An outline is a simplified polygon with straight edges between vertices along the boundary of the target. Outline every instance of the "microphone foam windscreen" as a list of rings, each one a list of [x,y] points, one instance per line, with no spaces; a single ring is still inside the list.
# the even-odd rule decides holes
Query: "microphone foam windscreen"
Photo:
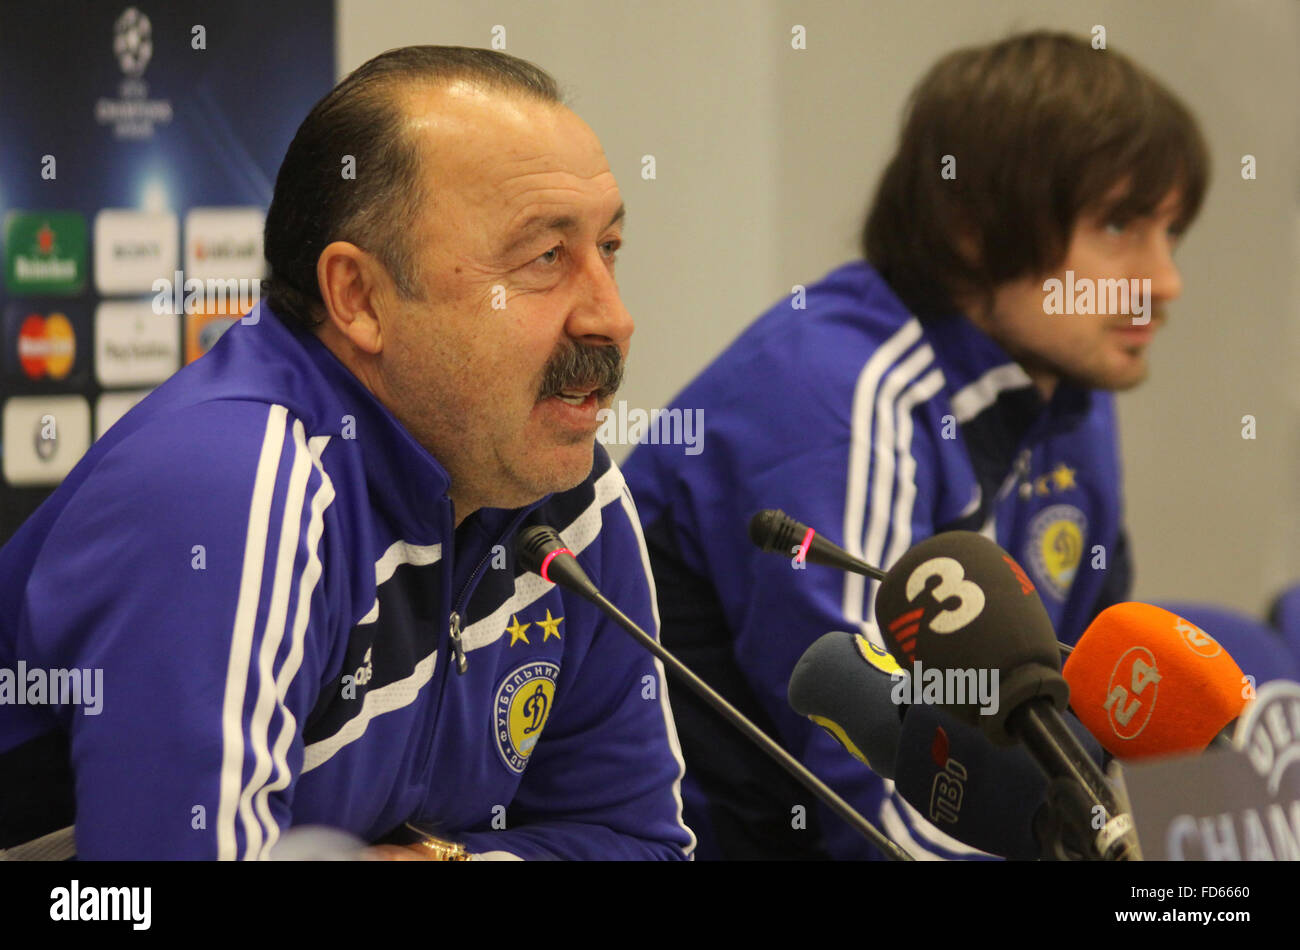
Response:
[[[1214,736],[1241,713],[1249,693],[1240,667],[1216,639],[1177,615],[1153,605],[1129,602],[1115,605],[1102,612],[1082,635],[1063,668],[1074,711],[1108,751],[1123,760],[1188,753],[1204,750]]]
[[[897,755],[900,728],[900,708],[893,698],[895,683],[906,676],[891,656],[875,647],[861,635],[837,631],[824,634],[808,648],[796,664],[788,685],[788,699],[794,711],[809,718],[831,734],[846,750],[883,777],[890,778]]]
[[[911,705],[904,719],[894,777],[898,793],[939,829],[965,844],[996,855],[1019,860],[1039,859],[1044,852],[1034,834],[1034,818],[1047,801],[1047,778],[1024,746],[996,746],[976,728],[962,723],[937,706]],[[1104,757],[1100,746],[1075,718],[1067,713],[1063,718],[1093,760],[1100,765]]]
[[[1033,585],[1021,567],[994,542],[974,532],[952,531],[935,535],[915,545],[891,567],[879,590],[875,607],[878,623],[895,656],[906,665],[917,659],[943,669],[989,667],[1010,670],[1029,661],[1059,670],[1058,646],[1052,624]]]
[[[998,671],[999,707],[986,716],[969,694],[945,693],[944,703],[950,713],[970,725],[976,725],[997,742],[1005,745],[1015,741],[1007,726],[1014,712],[1030,701],[1048,699],[1059,711],[1065,708],[1069,690],[1060,674],[1059,648],[1051,620],[1030,578],[1011,556],[990,539],[971,531],[954,531],[937,534],[912,547],[889,569],[876,597],[875,612],[882,634],[895,657],[917,675],[915,664],[975,677]]]

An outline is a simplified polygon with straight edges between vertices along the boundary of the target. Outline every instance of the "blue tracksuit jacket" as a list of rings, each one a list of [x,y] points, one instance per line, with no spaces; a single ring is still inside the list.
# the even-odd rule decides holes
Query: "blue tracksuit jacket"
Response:
[[[1116,423],[1112,396],[1060,384],[1049,406],[1002,348],[960,315],[921,324],[865,262],[840,267],[806,291],[806,310],[788,298],[764,314],[675,399],[671,408],[703,411],[703,445],[699,455],[686,455],[681,446],[641,444],[623,466],[642,516],[658,587],[664,641],[897,842],[921,857],[970,855],[971,851],[939,831],[816,726],[789,709],[785,693],[792,668],[806,647],[828,630],[860,631],[883,647],[871,608],[878,583],[778,557],[755,549],[746,537],[749,518],[761,508],[780,508],[870,563],[887,568],[915,542],[952,528],[984,531],[1028,569],[1063,641],[1074,642],[1100,608],[1125,598],[1130,570],[1123,533]],[[757,753],[751,752],[690,696],[673,695],[687,760],[687,821],[701,835],[701,856],[874,857],[877,851]]]
[[[681,760],[660,664],[590,605],[516,566],[512,541],[521,524],[548,523],[558,529],[594,581],[644,629],[657,629],[640,523],[620,473],[599,445],[585,483],[519,511],[481,509],[455,530],[446,472],[318,341],[284,323],[263,304],[208,354],[169,379],[98,441],[55,493],[0,551],[0,669],[103,670],[100,706],[0,703],[0,849],[75,825],[75,846],[81,858],[263,858],[287,826],[324,823],[374,842],[409,820],[466,843],[472,852],[505,851],[523,858],[684,858],[695,845],[681,818]]]

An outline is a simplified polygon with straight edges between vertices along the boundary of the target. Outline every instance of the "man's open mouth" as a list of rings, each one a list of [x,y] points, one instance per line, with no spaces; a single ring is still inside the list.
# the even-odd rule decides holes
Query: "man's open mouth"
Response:
[[[556,398],[570,405],[579,406],[583,404],[591,394],[592,390],[566,390],[556,394]]]

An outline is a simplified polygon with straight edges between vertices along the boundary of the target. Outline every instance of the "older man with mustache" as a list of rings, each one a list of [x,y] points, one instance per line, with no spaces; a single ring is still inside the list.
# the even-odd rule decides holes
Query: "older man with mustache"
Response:
[[[560,102],[553,79],[530,63],[486,50],[410,46],[363,64],[314,108],[287,149],[266,223],[270,295],[207,355],[172,378],[114,426],[0,553],[0,665],[103,668],[105,700],[98,716],[70,706],[0,707],[0,846],[19,856],[75,854],[82,858],[266,858],[289,826],[323,825],[434,858],[687,858],[695,841],[681,821],[681,762],[659,663],[586,603],[561,592],[516,564],[512,541],[523,526],[543,522],[559,529],[590,575],[646,629],[655,625],[638,519],[620,473],[594,439],[598,414],[617,388],[633,328],[613,276],[625,209],[596,135]]]

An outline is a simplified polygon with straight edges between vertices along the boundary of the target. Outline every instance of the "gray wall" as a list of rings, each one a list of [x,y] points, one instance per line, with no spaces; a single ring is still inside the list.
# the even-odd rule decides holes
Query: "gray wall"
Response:
[[[1140,61],[1186,100],[1202,121],[1216,164],[1207,204],[1177,255],[1186,289],[1153,347],[1149,383],[1119,399],[1129,523],[1138,563],[1135,599],[1197,598],[1258,611],[1277,588],[1300,577],[1300,123],[1300,5],[1291,0],[1159,0],[1100,2],[921,0],[748,0],[640,3],[579,0],[434,3],[409,0],[339,0],[339,75],[387,48],[412,43],[489,46],[494,25],[506,27],[507,51],[542,64],[566,86],[572,106],[600,135],[630,212],[619,276],[623,297],[638,324],[624,397],[634,407],[661,407],[753,318],[796,283],[808,283],[855,254],[856,234],[873,185],[892,149],[905,96],[929,64],[953,47],[995,39],[1013,30],[1048,27],[1086,34],[1095,23],[1106,26],[1108,44]],[[1258,180],[1242,181],[1239,160],[1249,152],[1258,161]],[[808,49],[791,50],[790,29],[807,27]],[[641,180],[641,156],[655,155],[657,179]],[[1256,418],[1256,440],[1242,439],[1242,416]]]

